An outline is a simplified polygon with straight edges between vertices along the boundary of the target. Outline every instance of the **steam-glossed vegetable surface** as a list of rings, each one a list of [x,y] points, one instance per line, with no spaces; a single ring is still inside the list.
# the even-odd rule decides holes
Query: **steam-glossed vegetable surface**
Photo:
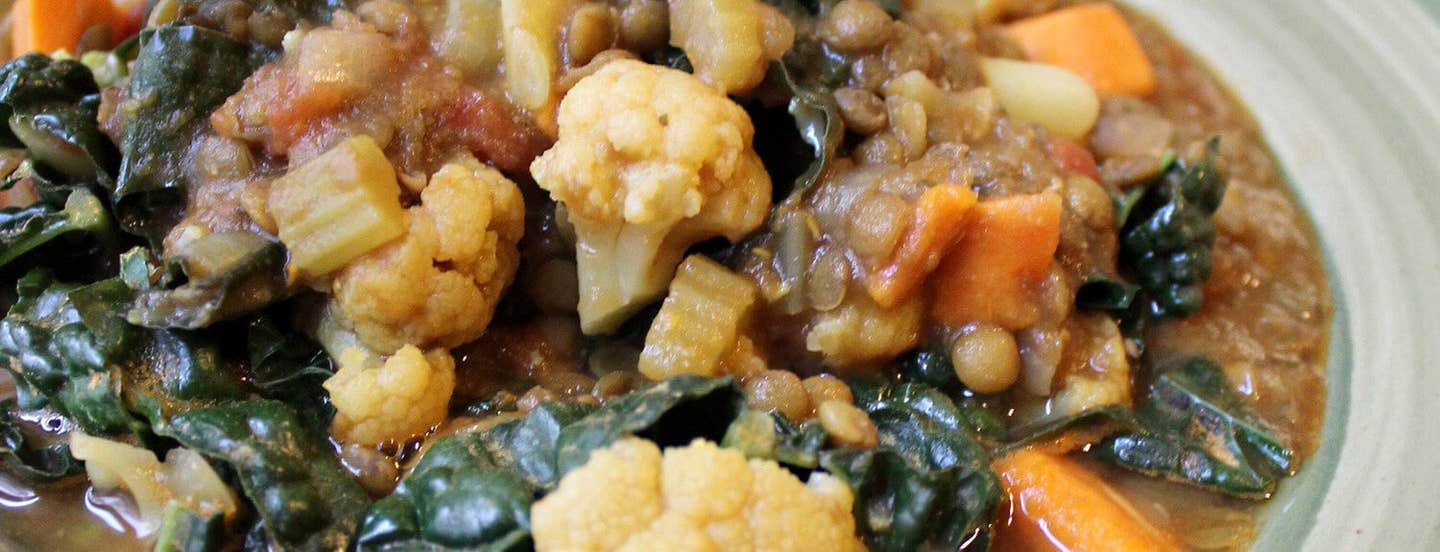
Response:
[[[1237,550],[1257,531],[1255,512],[1319,445],[1330,299],[1317,245],[1249,115],[1201,65],[1145,17],[1110,2],[775,0],[19,0],[10,11],[9,62],[0,66],[0,474],[0,549],[233,550]]]

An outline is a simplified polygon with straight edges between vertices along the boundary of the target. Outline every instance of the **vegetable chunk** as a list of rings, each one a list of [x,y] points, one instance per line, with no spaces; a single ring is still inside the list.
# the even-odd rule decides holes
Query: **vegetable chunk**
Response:
[[[1038,124],[1053,133],[1072,139],[1079,139],[1088,133],[1099,117],[1100,103],[1094,89],[1078,76],[1069,70],[1053,65],[994,58],[982,58],[981,69],[990,88],[994,90],[1000,102],[1008,113],[1017,119]]]
[[[735,345],[741,326],[757,299],[758,293],[751,281],[700,255],[693,255],[684,262],[670,287],[670,293],[650,328],[637,370],[654,381],[682,374],[693,374],[713,377],[721,375],[722,361]]]
[[[1002,526],[996,541],[1003,550],[1043,550],[1057,547],[1068,550],[1104,550],[1122,552],[1159,552],[1180,550],[1173,538],[1147,522],[1099,478],[1066,459],[1028,450],[1020,450],[996,460],[994,465],[1012,502],[1013,516],[1008,526]]]
[[[70,435],[71,451],[77,459],[84,461],[91,483],[100,491],[110,491],[123,488],[133,497],[139,509],[144,533],[159,529],[168,503],[177,502],[187,509],[206,517],[217,515],[235,517],[239,507],[235,495],[214,470],[199,454],[183,447],[171,449],[162,464],[153,452],[133,445],[90,436],[77,432]]]
[[[757,0],[670,0],[671,45],[682,49],[694,65],[696,75],[725,94],[744,94],[754,88],[763,80],[770,62],[779,58],[789,49],[795,38],[795,32],[789,20],[774,8]]]
[[[269,198],[269,210],[278,226],[279,237],[291,252],[291,268],[307,279],[322,277],[405,233],[405,215],[399,201],[400,191],[394,170],[374,140],[367,136],[358,136],[342,143],[321,156],[298,167],[273,183]]]
[[[423,353],[415,347],[407,345],[383,362],[372,354],[353,348],[346,350],[339,359],[340,370],[323,384],[336,408],[336,415],[331,428],[331,434],[342,442],[375,445],[387,442],[402,443],[409,438],[421,436],[432,427],[444,421],[455,384],[454,361],[446,351],[439,349]]]
[[[687,246],[718,235],[736,242],[762,224],[769,207],[770,179],[752,145],[753,127],[744,109],[688,73],[631,60],[618,60],[580,81],[560,103],[558,143],[531,164],[536,183],[566,208],[576,231],[582,331],[590,335],[608,333],[641,307],[663,293]]]
[[[480,337],[488,326],[501,296],[519,266],[518,242],[524,230],[524,205],[517,186],[495,170],[467,156],[447,164],[431,178],[420,196],[421,203],[405,211],[407,226],[404,236],[355,260],[338,273],[332,285],[332,308],[340,314],[341,322],[356,333],[367,347],[381,353],[390,353],[407,344],[422,348],[457,346]]]
[[[721,448],[700,439],[685,447],[662,451],[652,442],[631,438],[594,453],[586,464],[567,475],[556,490],[532,507],[536,550],[763,550],[786,551],[816,550],[859,551],[865,549],[855,535],[855,522],[851,514],[853,495],[846,485],[823,473],[812,474],[808,486],[771,460],[747,460],[739,451]]]
[[[989,322],[1014,331],[1024,328],[1037,321],[1040,312],[1028,289],[1040,281],[1050,268],[1059,242],[1061,199],[1059,195],[1047,192],[1002,198],[977,204],[968,232],[936,269],[935,299],[931,312],[935,319],[947,325],[958,326],[974,322]]]
[[[1156,80],[1153,68],[1139,42],[1119,9],[1107,2],[1096,2],[1059,10],[1043,15],[1025,19],[1005,27],[1006,33],[1018,42],[1031,60],[1062,67],[1081,76],[1102,94],[1147,96],[1155,90]]]

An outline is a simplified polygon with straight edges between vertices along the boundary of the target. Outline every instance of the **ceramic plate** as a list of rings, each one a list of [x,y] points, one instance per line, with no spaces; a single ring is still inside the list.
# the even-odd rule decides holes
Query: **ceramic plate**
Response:
[[[1132,4],[1161,21],[1229,83],[1259,120],[1270,143],[1317,227],[1328,259],[1337,306],[1329,363],[1329,402],[1321,449],[1299,475],[1286,482],[1268,513],[1256,550],[1440,550],[1440,409],[1440,371],[1428,363],[1440,356],[1440,159],[1440,1],[1266,0],[1132,0]]]

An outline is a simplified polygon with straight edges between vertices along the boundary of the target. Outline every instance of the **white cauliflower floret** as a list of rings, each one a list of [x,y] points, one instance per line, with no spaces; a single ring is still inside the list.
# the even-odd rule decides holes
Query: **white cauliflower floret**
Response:
[[[565,476],[557,489],[530,509],[536,550],[646,551],[667,550],[861,551],[865,549],[855,535],[852,494],[848,486],[834,478],[816,471],[808,486],[771,460],[747,460],[740,452],[698,439],[685,448],[666,449],[664,456],[653,442],[632,437],[593,453],[586,464]]]
[[[578,82],[561,103],[558,117],[559,141],[531,165],[535,181],[566,208],[577,235],[577,261],[581,293],[579,312],[585,334],[610,332],[632,313],[663,294],[687,246],[719,235],[736,242],[762,224],[769,207],[770,179],[752,145],[753,127],[744,109],[688,73],[632,60],[617,60]]]
[[[698,77],[724,93],[737,95],[747,93],[761,83],[771,62],[781,58],[794,43],[795,31],[789,19],[777,9],[759,0],[669,0],[670,44],[683,50],[692,63]]]
[[[160,527],[168,504],[174,502],[204,517],[220,514],[231,520],[238,512],[238,502],[234,494],[213,469],[199,454],[183,447],[171,448],[162,464],[152,451],[128,444],[90,436],[77,431],[70,434],[70,452],[77,459],[84,461],[89,481],[98,491],[111,491],[122,488],[131,494],[139,511],[138,530],[144,536]]]
[[[455,367],[453,359],[447,351],[438,349],[423,353],[413,345],[406,345],[382,363],[380,358],[369,352],[354,348],[346,349],[338,358],[340,369],[323,384],[336,410],[330,433],[340,442],[374,445],[386,442],[400,443],[410,438],[420,436],[445,419],[455,384]]]
[[[488,326],[505,287],[513,278],[519,263],[517,244],[524,231],[524,204],[517,186],[498,172],[469,157],[445,165],[431,179],[420,195],[421,204],[407,209],[407,232],[400,238],[349,263],[334,279],[332,305],[342,324],[353,330],[367,347],[380,352],[389,352],[409,343],[421,348],[457,346],[480,337]]]

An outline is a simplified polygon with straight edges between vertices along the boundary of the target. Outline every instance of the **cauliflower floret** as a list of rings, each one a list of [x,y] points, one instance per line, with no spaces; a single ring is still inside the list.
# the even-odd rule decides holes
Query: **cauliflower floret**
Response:
[[[698,77],[726,94],[745,94],[762,82],[771,62],[781,58],[794,42],[795,30],[789,19],[777,9],[758,0],[669,0],[670,44],[683,50],[692,63]]]
[[[222,515],[229,520],[238,512],[238,502],[234,494],[213,469],[199,454],[183,447],[171,448],[162,464],[152,451],[128,444],[90,436],[77,431],[70,434],[70,450],[74,457],[84,462],[90,482],[99,491],[111,491],[123,488],[131,494],[139,511],[138,531],[144,536],[159,528],[167,507],[172,501],[202,516]]]
[[[389,441],[400,442],[423,434],[436,424],[444,422],[455,383],[455,367],[453,359],[447,351],[438,349],[423,353],[413,345],[406,345],[382,363],[380,358],[369,352],[354,348],[346,349],[339,357],[340,369],[322,385],[329,393],[336,412],[331,428],[331,435],[341,442],[374,445]]]
[[[892,309],[883,308],[865,293],[849,293],[844,304],[832,310],[817,313],[805,336],[807,349],[821,354],[826,365],[837,368],[845,368],[890,359],[912,348],[918,343],[924,315],[924,307],[917,295]]]
[[[667,449],[663,456],[655,443],[631,437],[592,454],[587,463],[566,476],[555,491],[532,507],[533,534],[537,550],[741,550],[796,551],[805,550],[864,551],[856,535],[852,513],[853,497],[847,485],[819,471],[812,475],[808,486],[771,460],[746,460],[740,452],[698,439],[685,448]]]
[[[387,353],[409,343],[421,348],[454,347],[478,338],[487,328],[504,289],[513,278],[519,263],[517,244],[524,231],[524,206],[518,187],[499,173],[468,156],[440,168],[421,193],[421,204],[406,211],[407,229],[405,236],[354,260],[339,272],[332,284],[332,305],[342,324],[353,330],[368,348]]]
[[[753,127],[744,109],[688,73],[632,60],[616,60],[578,82],[561,103],[558,117],[559,141],[531,165],[533,177],[558,202],[564,204],[577,235],[577,260],[581,294],[579,310],[584,332],[591,335],[613,331],[625,318],[663,293],[688,245],[719,235],[736,242],[762,224],[769,207],[770,179],[752,145]]]

